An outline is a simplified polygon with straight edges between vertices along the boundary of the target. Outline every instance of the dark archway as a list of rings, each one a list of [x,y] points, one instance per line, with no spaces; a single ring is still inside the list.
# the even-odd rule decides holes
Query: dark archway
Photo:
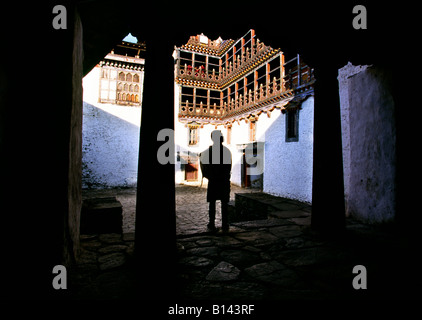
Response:
[[[5,245],[3,273],[12,279],[5,284],[4,295],[13,296],[59,297],[66,293],[54,291],[51,286],[53,265],[63,263],[63,251],[68,255],[74,249],[69,237],[69,210],[77,210],[78,202],[77,178],[72,182],[78,169],[69,147],[79,139],[72,131],[75,96],[81,79],[107,52],[118,41],[130,31],[139,38],[147,41],[147,55],[143,120],[141,128],[141,148],[139,166],[136,238],[136,253],[142,268],[141,279],[160,279],[159,283],[150,280],[148,288],[153,297],[157,297],[173,278],[171,274],[174,250],[174,170],[171,165],[162,166],[156,161],[157,133],[161,128],[173,128],[173,65],[172,52],[174,43],[185,43],[187,35],[204,33],[214,39],[223,33],[233,38],[251,28],[256,29],[263,41],[292,54],[299,52],[316,71],[317,86],[315,104],[315,158],[313,224],[318,229],[332,231],[342,229],[344,216],[341,164],[341,141],[339,121],[337,70],[349,61],[355,64],[377,64],[393,70],[398,146],[398,219],[407,228],[420,225],[421,218],[415,214],[414,203],[417,193],[407,181],[417,167],[413,149],[405,144],[410,137],[416,137],[417,119],[403,112],[415,103],[408,98],[411,91],[411,63],[417,61],[411,53],[417,52],[406,36],[413,30],[411,14],[419,11],[409,8],[368,5],[368,30],[354,30],[352,26],[353,6],[347,3],[331,4],[329,10],[319,3],[308,5],[283,4],[281,10],[235,3],[217,4],[194,18],[188,12],[196,12],[190,6],[174,3],[165,8],[156,2],[148,5],[134,1],[126,5],[130,10],[120,15],[115,1],[66,1],[68,28],[64,30],[54,30],[51,25],[53,4],[47,2],[26,4],[24,11],[10,3],[8,12],[2,11],[1,30],[10,30],[9,12],[15,12],[26,25],[24,46],[13,50],[2,50],[1,56],[4,63],[0,69],[0,115],[1,181],[4,188],[1,194],[2,240]],[[34,99],[18,105],[15,97],[21,95],[16,76],[26,72],[28,56],[38,71],[25,96]],[[83,67],[81,71],[78,42],[76,6],[79,13],[83,32]],[[50,98],[34,104],[45,90],[44,84],[55,78]],[[14,34],[8,33],[2,40],[12,48],[16,40]],[[38,67],[49,68],[51,72],[42,72]],[[138,19],[142,15],[149,19]],[[223,24],[221,17],[227,17]]]

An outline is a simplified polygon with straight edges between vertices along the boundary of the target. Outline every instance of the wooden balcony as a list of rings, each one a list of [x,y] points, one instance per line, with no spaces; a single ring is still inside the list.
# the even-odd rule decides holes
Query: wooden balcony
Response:
[[[284,64],[287,70],[283,78],[274,78],[265,84],[262,84],[254,90],[250,90],[246,93],[242,90],[243,94],[237,91],[235,97],[228,101],[220,100],[220,104],[215,104],[209,105],[202,103],[197,104],[187,101],[182,101],[179,110],[179,118],[218,120],[224,120],[241,115],[245,113],[250,113],[281,101],[285,99],[293,98],[300,94],[308,92],[313,89],[314,78],[313,71],[310,67],[300,60],[298,56]],[[182,71],[182,75],[195,79],[217,83],[221,82],[221,77],[227,77],[237,69],[233,69],[221,76],[214,73],[210,75],[205,73],[196,72],[185,67]]]
[[[225,114],[224,108],[220,105],[212,104],[214,105],[207,105],[202,103],[198,104],[189,103],[187,100],[185,103],[182,103],[179,109],[179,118],[185,117],[194,118],[205,118],[222,120]]]
[[[205,68],[197,67],[195,68],[185,63],[184,65],[178,65],[176,72],[176,82],[186,84],[190,81],[203,82],[207,82],[202,86],[209,86],[217,88],[222,89],[240,77],[251,71],[260,64],[273,57],[277,54],[282,54],[279,49],[273,49],[269,46],[265,46],[258,38],[256,45],[249,50],[249,48],[243,51],[241,55],[234,56],[232,61],[229,62],[227,66],[223,67],[220,66],[217,71],[214,67],[212,70],[205,70]]]

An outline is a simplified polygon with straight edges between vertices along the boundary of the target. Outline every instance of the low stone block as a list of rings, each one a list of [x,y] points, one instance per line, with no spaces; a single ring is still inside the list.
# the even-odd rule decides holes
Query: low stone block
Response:
[[[87,234],[122,233],[122,204],[114,197],[109,197],[105,198],[97,198],[84,200],[82,205],[80,230],[81,234]]]
[[[237,192],[235,195],[235,210],[229,211],[229,221],[234,222],[254,220],[265,219],[267,218],[267,205],[262,203],[254,197],[252,193],[246,193],[242,194]]]

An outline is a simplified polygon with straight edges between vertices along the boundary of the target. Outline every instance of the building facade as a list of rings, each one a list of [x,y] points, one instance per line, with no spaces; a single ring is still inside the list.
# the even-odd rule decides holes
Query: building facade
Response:
[[[122,41],[93,68],[83,79],[83,85],[84,91],[83,100],[82,159],[82,184],[84,188],[98,188],[135,187],[137,180],[140,122],[144,75],[144,59],[141,54],[146,50],[144,43]]]
[[[139,56],[140,51],[145,47],[139,43],[131,43],[122,41],[119,45],[108,54],[104,58],[99,64],[101,71],[100,75],[99,96],[98,102],[122,105],[137,106],[141,105],[144,72],[144,59]]]
[[[176,183],[202,180],[198,155],[211,144],[210,133],[216,129],[221,130],[225,138],[225,145],[232,151],[232,183],[244,187],[258,187],[268,193],[308,202],[312,201],[313,125],[313,99],[314,81],[313,70],[301,60],[299,55],[286,62],[282,51],[266,45],[258,40],[252,28],[242,37],[237,40],[223,40],[219,38],[213,41],[204,35],[191,36],[187,43],[175,49],[173,56],[175,60],[175,133],[176,155]]]

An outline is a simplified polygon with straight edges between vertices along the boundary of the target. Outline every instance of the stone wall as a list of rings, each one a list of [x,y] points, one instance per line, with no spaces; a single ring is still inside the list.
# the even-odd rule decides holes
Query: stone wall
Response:
[[[396,147],[395,108],[391,90],[391,74],[380,68],[374,67],[354,67],[349,65],[339,70],[339,82],[341,107],[344,167],[344,176],[346,208],[347,214],[369,223],[378,223],[391,221],[395,218],[396,200]]]

